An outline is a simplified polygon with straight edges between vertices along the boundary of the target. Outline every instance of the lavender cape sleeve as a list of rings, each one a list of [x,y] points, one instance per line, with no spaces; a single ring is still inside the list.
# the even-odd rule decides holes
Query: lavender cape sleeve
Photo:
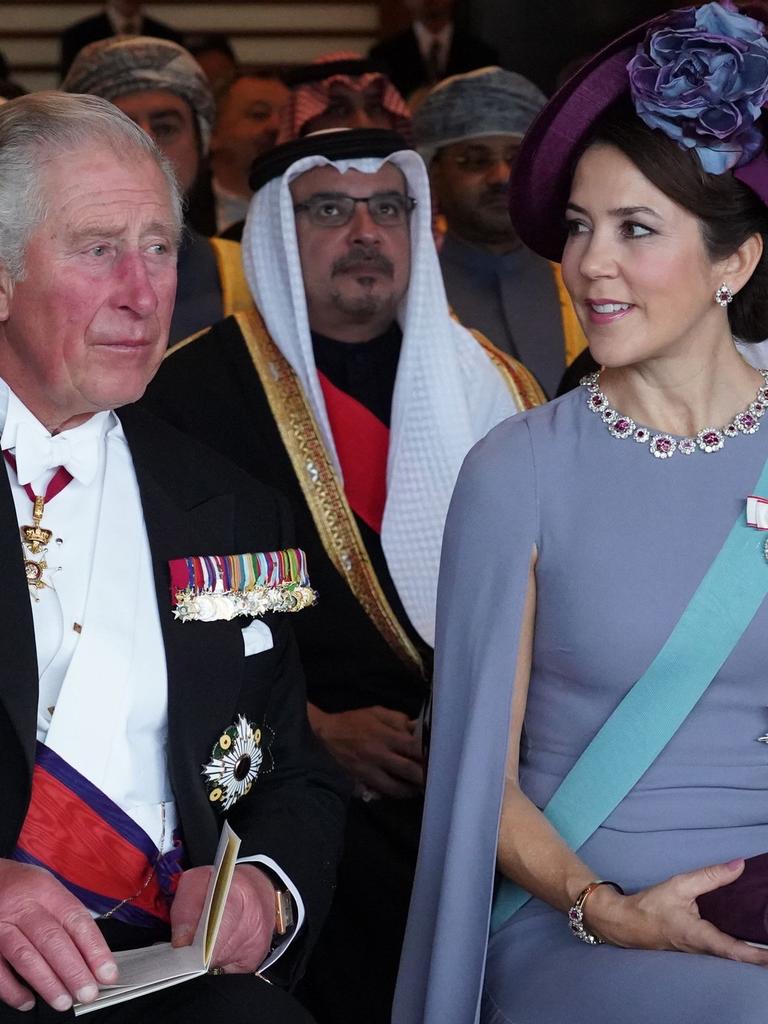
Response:
[[[463,466],[453,496],[445,529],[438,595],[434,718],[421,845],[392,1019],[393,1024],[472,1024],[478,1017],[495,873],[495,860],[517,648],[532,547],[540,544],[536,477],[529,421],[539,410],[505,421],[472,449]]]

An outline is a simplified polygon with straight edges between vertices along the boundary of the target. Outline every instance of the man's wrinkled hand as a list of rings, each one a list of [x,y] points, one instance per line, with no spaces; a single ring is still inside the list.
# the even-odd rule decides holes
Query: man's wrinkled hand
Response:
[[[255,864],[240,864],[235,869],[212,959],[211,966],[222,969],[226,973],[254,973],[269,953],[275,923],[275,890],[270,880]],[[177,947],[192,944],[202,911],[210,879],[211,867],[206,866],[189,869],[181,877],[171,908],[172,944]]]
[[[45,869],[0,858],[0,1001],[19,1010],[31,1010],[37,994],[56,1010],[67,1011],[74,1002],[92,1002],[98,994],[98,983],[116,983],[118,972],[112,954],[96,924],[83,904]]]
[[[334,757],[353,778],[379,794],[397,798],[415,797],[422,791],[424,783],[423,761],[420,741],[415,733],[416,723],[402,712],[376,706],[335,713],[326,713],[310,705],[309,713],[312,726]]]

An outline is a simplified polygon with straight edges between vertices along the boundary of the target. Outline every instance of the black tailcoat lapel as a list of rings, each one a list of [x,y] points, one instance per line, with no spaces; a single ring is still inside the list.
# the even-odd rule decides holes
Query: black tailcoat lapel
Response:
[[[134,462],[154,566],[157,598],[167,662],[169,771],[190,864],[211,864],[224,816],[211,804],[200,772],[221,732],[240,714],[264,725],[273,738],[268,745],[270,768],[261,772],[251,791],[228,812],[227,818],[243,840],[243,852],[267,854],[287,872],[301,892],[307,911],[303,942],[297,942],[280,962],[280,974],[287,982],[299,968],[327,912],[341,843],[346,785],[314,739],[306,717],[306,693],[288,615],[264,616],[274,639],[273,649],[246,658],[242,634],[243,620],[183,623],[172,617],[167,561],[175,557],[278,549],[294,542],[285,500],[218,455],[139,408],[129,407],[118,410]]]
[[[38,686],[37,659],[29,591],[24,572],[22,549],[13,499],[7,473],[0,469],[0,570],[2,577],[0,584],[0,763],[2,767],[3,787],[2,813],[0,817],[0,856],[4,856],[13,849],[28,801],[35,750]]]
[[[178,458],[179,450],[169,444],[164,427],[136,409],[124,408],[119,413],[130,448],[139,487],[152,557],[159,613],[165,645],[168,690],[169,770],[181,820],[194,823],[194,829],[187,827],[189,853],[193,862],[210,862],[218,841],[217,818],[210,808],[200,771],[221,728],[234,722],[243,671],[243,646],[240,625],[234,622],[184,623],[174,618],[171,605],[168,560],[191,555],[235,552],[234,499],[222,484],[222,493],[213,493],[211,487],[188,476],[189,460]]]

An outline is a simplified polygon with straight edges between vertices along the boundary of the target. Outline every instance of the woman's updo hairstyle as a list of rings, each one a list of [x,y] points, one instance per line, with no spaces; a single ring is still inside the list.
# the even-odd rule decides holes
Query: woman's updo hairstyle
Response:
[[[698,218],[706,250],[714,262],[731,256],[753,233],[761,234],[763,242],[763,251],[751,278],[735,296],[727,310],[732,333],[742,341],[755,342],[768,338],[768,208],[755,193],[730,173],[714,174],[705,172],[694,150],[683,148],[659,130],[650,128],[636,114],[629,99],[624,97],[607,110],[596,124],[585,145],[580,149],[577,159],[593,144],[613,145],[628,158],[649,181],[673,201]]]

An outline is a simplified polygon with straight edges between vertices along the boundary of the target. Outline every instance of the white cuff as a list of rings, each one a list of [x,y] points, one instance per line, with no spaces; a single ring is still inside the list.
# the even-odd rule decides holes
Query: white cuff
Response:
[[[305,910],[303,902],[298,890],[290,878],[277,864],[270,856],[256,854],[251,856],[238,858],[237,864],[254,863],[259,863],[263,864],[278,876],[285,885],[295,903],[296,911],[296,921],[294,927],[278,946],[273,949],[257,969],[256,973],[260,973],[273,965],[287,949],[302,927],[305,917]]]

